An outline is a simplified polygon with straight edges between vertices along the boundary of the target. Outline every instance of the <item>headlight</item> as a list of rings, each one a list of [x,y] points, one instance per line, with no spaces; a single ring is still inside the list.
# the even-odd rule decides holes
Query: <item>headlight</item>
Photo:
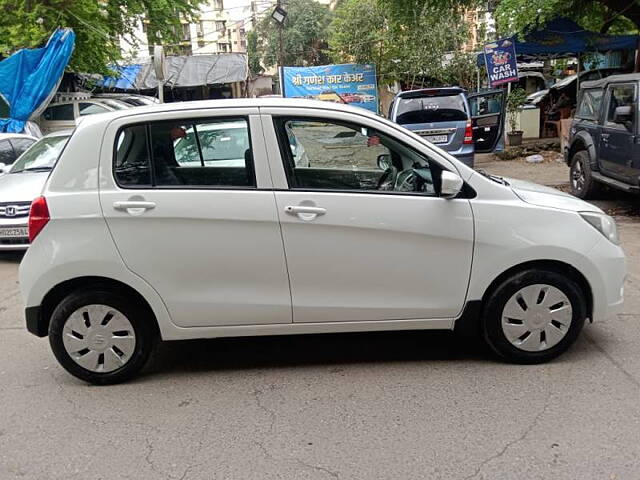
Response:
[[[579,212],[580,216],[613,243],[618,245],[619,241],[617,229],[614,219],[606,214],[594,212]]]

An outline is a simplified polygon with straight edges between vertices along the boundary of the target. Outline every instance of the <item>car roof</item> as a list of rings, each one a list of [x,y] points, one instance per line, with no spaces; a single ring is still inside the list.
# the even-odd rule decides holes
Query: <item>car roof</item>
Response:
[[[52,132],[48,134],[41,138],[61,137],[62,136],[71,136],[74,130],[68,129],[64,129],[66,130],[60,130]]]
[[[384,118],[364,108],[324,101],[290,98],[240,98],[236,99],[202,100],[198,101],[167,103],[144,106],[94,115],[88,115],[84,117],[78,128],[88,125],[108,123],[115,119],[129,117],[133,119],[137,116],[145,114],[166,112],[167,113],[203,109],[254,108],[267,108],[271,107],[292,108],[305,108],[329,111],[338,111],[347,112],[379,120]]]
[[[600,79],[588,81],[585,81],[580,84],[580,89],[587,88],[604,88],[607,84],[617,82],[623,82],[636,81],[640,80],[640,73],[632,73],[630,74],[625,74],[613,75]]]
[[[395,98],[417,98],[433,96],[448,96],[460,94],[465,93],[464,89],[460,87],[436,87],[432,88],[427,88],[403,91],[397,94]]]
[[[21,138],[33,139],[37,139],[37,138],[31,135],[18,133],[0,133],[0,139]]]

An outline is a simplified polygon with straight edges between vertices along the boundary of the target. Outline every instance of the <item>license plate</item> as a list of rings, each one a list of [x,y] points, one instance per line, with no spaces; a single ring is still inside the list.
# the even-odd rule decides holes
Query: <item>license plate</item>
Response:
[[[0,238],[11,238],[28,237],[28,227],[6,227],[4,228],[0,228]]]
[[[427,140],[433,143],[443,143],[447,142],[449,136],[445,135],[428,135],[430,136],[426,136],[426,140]]]

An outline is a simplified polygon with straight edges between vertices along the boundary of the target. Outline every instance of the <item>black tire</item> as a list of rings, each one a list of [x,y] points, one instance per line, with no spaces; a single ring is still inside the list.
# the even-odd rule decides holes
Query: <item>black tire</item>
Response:
[[[49,341],[54,354],[59,362],[69,373],[82,380],[97,385],[106,385],[120,383],[133,377],[143,368],[155,346],[158,337],[155,321],[152,314],[135,299],[130,298],[116,289],[98,286],[73,292],[63,299],[53,312],[49,328]],[[82,367],[70,355],[65,347],[63,339],[63,329],[70,316],[79,309],[89,305],[104,305],[115,309],[123,314],[133,328],[135,335],[135,345],[133,351],[124,365],[110,372],[95,372]]]
[[[584,325],[587,312],[585,296],[580,287],[575,281],[562,274],[552,271],[533,269],[529,269],[512,276],[503,281],[490,295],[485,305],[483,319],[483,331],[485,340],[494,352],[507,361],[520,364],[533,364],[546,362],[555,358],[568,349],[578,336]],[[571,304],[572,310],[571,323],[564,337],[555,346],[539,351],[525,351],[512,344],[505,335],[502,325],[502,317],[504,308],[509,299],[527,285],[546,284],[557,288],[566,296]]]
[[[580,150],[573,155],[570,168],[570,189],[572,194],[577,197],[583,199],[588,199],[598,195],[601,189],[601,185],[593,179],[590,164],[590,158],[587,150]]]

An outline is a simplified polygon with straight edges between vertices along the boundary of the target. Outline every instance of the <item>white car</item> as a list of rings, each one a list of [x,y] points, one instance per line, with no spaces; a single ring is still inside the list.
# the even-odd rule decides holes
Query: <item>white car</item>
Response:
[[[22,134],[4,133],[0,133],[0,176],[4,175],[11,167],[18,157],[32,146],[38,139],[30,135]]]
[[[596,207],[554,189],[477,173],[412,132],[362,109],[325,102],[288,99],[254,99],[165,104],[86,118],[72,135],[38,199],[32,204],[29,222],[30,246],[19,269],[28,331],[48,338],[58,361],[72,374],[91,383],[106,384],[127,380],[145,365],[155,341],[238,336],[395,330],[442,329],[481,334],[499,355],[511,362],[536,363],[554,359],[574,342],[586,320],[603,320],[615,313],[622,303],[625,261],[613,220]],[[243,161],[228,167],[226,140],[212,138],[204,147],[198,133],[220,124],[246,126]],[[175,141],[186,126],[196,134],[189,153],[176,160]],[[309,166],[296,166],[291,135],[305,149]]]
[[[18,159],[9,170],[6,175],[0,176],[0,251],[13,250],[25,250],[29,247],[28,232],[28,221],[30,206],[33,199],[39,196],[51,170],[71,133],[67,131],[54,133],[42,138],[35,143],[24,153]]]

